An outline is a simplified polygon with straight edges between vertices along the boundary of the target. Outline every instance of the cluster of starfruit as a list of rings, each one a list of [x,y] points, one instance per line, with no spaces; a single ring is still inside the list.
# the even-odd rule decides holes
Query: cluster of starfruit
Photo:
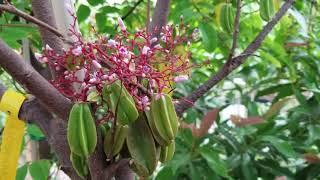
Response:
[[[172,99],[168,94],[158,93],[151,95],[150,108],[143,110],[137,109],[133,98],[121,82],[118,80],[111,84],[105,85],[102,92],[103,98],[114,116],[112,122],[98,125],[104,140],[104,149],[107,160],[116,159],[121,156],[121,152],[124,150],[130,153],[130,167],[136,174],[142,177],[150,176],[154,171],[159,161],[164,163],[172,159],[175,151],[175,139],[179,127],[179,123]],[[88,158],[95,148],[97,143],[97,131],[94,119],[88,103],[76,103],[71,110],[68,123],[68,141],[71,151],[71,160],[74,168],[81,177],[86,177],[89,173],[87,162]]]

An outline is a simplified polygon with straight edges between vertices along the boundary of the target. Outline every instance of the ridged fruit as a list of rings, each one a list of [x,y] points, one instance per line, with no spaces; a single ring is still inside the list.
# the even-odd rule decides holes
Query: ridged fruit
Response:
[[[74,104],[70,112],[69,118],[68,122],[67,137],[71,152],[72,152],[78,155],[78,156],[87,157],[93,152],[96,146],[97,142],[97,136],[95,123],[91,113],[89,105],[84,103],[77,103],[75,104]]]
[[[155,124],[154,119],[153,119],[150,111],[147,111],[145,112],[148,122],[149,125],[154,138],[158,144],[162,146],[166,146],[170,144],[171,141],[165,139],[161,137],[157,129]]]
[[[141,113],[138,119],[133,123],[129,126],[129,129],[128,134],[126,139],[127,147],[131,156],[132,160],[132,166],[131,164],[132,170],[133,170],[140,176],[146,177],[147,176],[151,175],[155,169],[157,164],[157,159],[156,146],[150,129],[147,123],[146,117],[144,113]]]
[[[104,151],[107,156],[109,156],[112,150],[112,156],[114,156],[118,154],[121,150],[127,136],[129,127],[127,125],[123,126],[122,125],[118,125],[116,128],[115,135],[113,143],[113,145],[111,144],[112,142],[112,129],[109,129],[105,137],[104,142]]]
[[[274,0],[260,0],[260,15],[263,20],[268,21],[272,18],[275,13],[275,5]]]
[[[163,95],[154,95],[152,98],[150,108],[150,112],[151,118],[152,118],[155,125],[156,129],[159,134],[165,141],[166,142],[170,142],[174,140],[177,134],[179,126],[179,123],[177,115],[175,111],[174,106],[172,100],[170,96],[166,94],[161,94]]]
[[[164,163],[171,160],[173,157],[175,150],[175,142],[173,141],[172,143],[167,146],[163,146],[161,147],[160,158],[160,162]]]
[[[80,156],[76,154],[71,152],[70,157],[71,162],[73,167],[78,175],[82,178],[85,179],[85,178],[88,174],[88,169],[87,165],[86,158]]]
[[[132,97],[126,89],[120,82],[121,81],[117,81],[108,86],[105,86],[103,90],[103,98],[110,104],[108,104],[116,117],[118,122],[123,125],[127,125],[133,122],[138,118],[139,114],[137,109],[135,105],[134,99]]]
[[[229,33],[232,33],[234,28],[235,11],[231,3],[225,3],[221,5],[220,13],[220,18],[219,18],[222,29]]]

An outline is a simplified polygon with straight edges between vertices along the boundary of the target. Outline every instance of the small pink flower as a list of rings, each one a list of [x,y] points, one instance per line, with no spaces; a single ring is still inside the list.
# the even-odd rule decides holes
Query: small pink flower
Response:
[[[143,67],[143,72],[148,73],[150,71],[150,67],[146,65],[144,66]]]
[[[91,78],[89,81],[89,83],[97,83],[99,81],[95,78]]]
[[[128,58],[124,58],[123,61],[124,62],[127,64],[129,63],[129,59]]]
[[[190,78],[186,75],[179,75],[181,76],[174,77],[173,81],[177,83],[186,81]]]
[[[126,48],[122,46],[122,47],[119,48],[119,53],[121,56],[125,56],[129,53],[128,52]]]
[[[109,78],[109,76],[108,75],[104,75],[100,78],[103,80],[108,80]]]
[[[92,62],[93,66],[97,69],[101,69],[102,68],[101,64],[96,61],[97,60],[93,60]]]
[[[75,54],[73,55],[78,56],[82,54],[82,47],[81,46],[77,46],[76,48],[72,50],[72,54]]]
[[[118,17],[117,21],[118,19],[118,23],[122,31],[126,31],[126,27],[125,27],[124,23],[120,17]]]
[[[112,81],[116,79],[117,75],[114,73],[109,76],[109,81]]]
[[[147,54],[150,49],[148,46],[144,46],[142,50],[142,54],[144,55],[148,55]]]
[[[159,44],[158,44],[154,46],[154,48],[159,49],[161,49],[163,47]]]
[[[165,42],[167,41],[166,36],[162,36],[161,39],[164,43]]]
[[[131,61],[129,65],[129,70],[132,72],[136,71],[135,70],[135,63]]]
[[[52,51],[53,49],[47,44],[46,43],[45,50],[48,51]]]
[[[158,38],[157,40],[157,37],[153,37],[150,41],[151,44],[157,42]]]
[[[149,98],[146,96],[145,96],[141,99],[141,103],[145,105],[149,103]]]
[[[108,45],[112,47],[116,47],[116,43],[117,44],[115,40],[111,39],[108,40]]]
[[[48,58],[46,57],[37,57],[35,58],[39,61],[37,62],[43,63],[47,63],[48,62]]]
[[[86,71],[83,67],[83,69],[77,70],[74,75],[77,77],[77,80],[83,82],[85,78]]]

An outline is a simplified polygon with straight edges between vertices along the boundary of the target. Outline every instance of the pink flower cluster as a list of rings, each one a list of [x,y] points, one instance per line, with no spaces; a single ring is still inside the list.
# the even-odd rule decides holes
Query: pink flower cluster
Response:
[[[134,99],[139,110],[147,109],[150,102],[150,96],[155,93],[162,94],[164,89],[172,89],[171,84],[174,82],[180,82],[188,79],[186,73],[191,67],[189,61],[190,53],[187,51],[182,54],[178,54],[174,51],[177,46],[187,42],[192,38],[186,34],[188,28],[182,24],[178,26],[169,25],[163,28],[159,37],[153,37],[148,33],[142,30],[132,34],[128,32],[122,20],[119,17],[118,22],[122,31],[112,38],[108,38],[99,36],[96,41],[86,41],[72,29],[70,30],[77,39],[68,50],[64,50],[62,54],[57,53],[47,45],[38,61],[45,63],[63,73],[57,73],[55,78],[52,82],[57,89],[67,97],[75,101],[89,101],[88,96],[90,92],[94,91],[101,96],[103,86],[112,83],[119,79]]]

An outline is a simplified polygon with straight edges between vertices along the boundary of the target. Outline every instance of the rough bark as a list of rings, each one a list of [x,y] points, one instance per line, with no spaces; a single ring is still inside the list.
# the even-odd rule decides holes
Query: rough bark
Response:
[[[50,0],[32,0],[32,6],[33,12],[36,18],[46,23],[55,28],[56,28],[56,24]],[[62,40],[46,28],[40,27],[39,28],[39,29],[42,39],[44,45],[48,44],[49,46],[57,52],[62,52],[63,44]]]
[[[150,25],[149,29],[152,34],[152,37],[157,37],[159,38],[161,30],[162,27],[166,25],[170,7],[170,0],[158,0],[156,4]]]
[[[34,95],[49,111],[57,115],[64,120],[68,119],[68,115],[72,105],[71,101],[63,96],[59,91],[55,88],[45,79],[28,64],[22,59],[20,55],[19,55],[10,48],[0,39],[0,66],[14,78],[18,82],[30,93]]]

